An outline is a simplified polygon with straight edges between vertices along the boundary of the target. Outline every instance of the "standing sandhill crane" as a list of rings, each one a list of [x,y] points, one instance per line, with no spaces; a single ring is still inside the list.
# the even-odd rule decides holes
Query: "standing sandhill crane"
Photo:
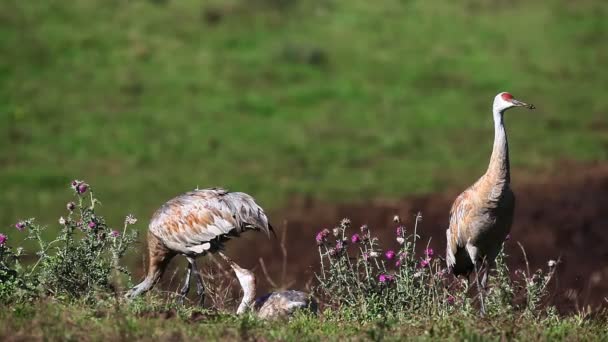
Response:
[[[184,255],[188,261],[185,282],[179,293],[182,299],[189,293],[191,272],[195,275],[200,304],[204,303],[204,289],[202,279],[195,262],[195,257],[222,250],[224,242],[246,230],[262,230],[268,235],[273,230],[263,210],[250,195],[239,192],[232,192],[219,188],[212,188],[192,191],[171,199],[155,212],[149,225],[148,238],[149,265],[147,275],[143,281],[131,289],[127,294],[127,298],[132,298],[151,289],[158,282],[170,260],[177,254]]]
[[[495,135],[493,149],[489,165],[485,174],[476,182],[457,197],[451,208],[449,227],[446,232],[447,240],[446,263],[455,275],[469,275],[473,270],[478,271],[477,263],[485,264],[485,271],[481,285],[477,276],[477,283],[480,293],[482,315],[485,311],[481,289],[486,283],[488,270],[492,267],[504,241],[511,228],[515,202],[515,198],[510,186],[510,171],[507,136],[503,120],[504,112],[513,107],[526,107],[534,110],[534,106],[514,99],[512,95],[506,92],[501,92],[494,98],[493,109],[493,115],[495,126]]]
[[[254,273],[239,266],[227,256],[220,252],[219,255],[232,267],[243,290],[243,297],[237,309],[237,314],[242,314],[251,309],[256,316],[262,319],[270,319],[285,318],[290,316],[298,310],[309,310],[315,314],[317,310],[317,304],[309,295],[303,292],[293,290],[289,290],[277,292],[272,292],[256,299],[256,279]]]

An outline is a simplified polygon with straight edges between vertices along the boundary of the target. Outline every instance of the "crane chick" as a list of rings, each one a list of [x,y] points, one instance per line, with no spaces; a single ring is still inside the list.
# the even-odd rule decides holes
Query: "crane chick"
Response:
[[[455,275],[469,275],[473,270],[478,271],[477,263],[481,263],[485,271],[480,287],[478,276],[477,283],[480,290],[482,313],[484,312],[483,299],[481,292],[481,287],[485,287],[487,279],[487,272],[492,266],[511,227],[515,203],[515,197],[510,187],[510,170],[508,145],[506,129],[504,123],[504,113],[509,109],[515,107],[525,107],[529,109],[535,109],[533,105],[516,100],[512,95],[506,92],[502,92],[495,96],[493,106],[493,114],[495,133],[493,148],[488,168],[485,174],[470,187],[458,196],[454,202],[450,211],[449,227],[446,232],[447,240],[446,263]]]
[[[242,314],[250,310],[258,317],[262,319],[273,319],[286,318],[292,315],[299,310],[308,310],[315,314],[317,310],[317,302],[308,294],[300,291],[290,290],[269,293],[256,299],[256,279],[254,273],[239,266],[227,256],[220,252],[219,254],[232,268],[235,273],[243,291],[243,297],[237,309],[237,314]]]
[[[180,254],[186,256],[188,263],[184,284],[179,293],[182,299],[188,294],[190,287],[190,276],[194,273],[201,305],[204,303],[204,288],[202,279],[195,262],[195,257],[222,250],[225,242],[247,230],[263,231],[267,234],[274,232],[263,210],[250,195],[240,192],[232,192],[219,188],[211,188],[192,191],[171,199],[155,212],[149,225],[148,234],[148,268],[147,275],[143,281],[131,289],[127,294],[126,298],[133,298],[149,290],[159,281],[169,262],[174,256]]]

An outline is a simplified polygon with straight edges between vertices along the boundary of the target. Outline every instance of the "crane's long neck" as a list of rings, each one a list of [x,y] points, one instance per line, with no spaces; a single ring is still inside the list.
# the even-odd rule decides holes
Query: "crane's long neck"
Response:
[[[251,307],[255,300],[256,292],[255,277],[252,272],[242,269],[233,266],[239,282],[243,290],[243,297],[237,309],[237,314],[242,314],[246,312]]]
[[[510,182],[510,170],[509,155],[507,135],[505,125],[504,127],[503,113],[495,109],[493,114],[494,118],[495,131],[495,135],[493,149],[489,165],[486,174],[493,183],[500,183],[507,186]]]

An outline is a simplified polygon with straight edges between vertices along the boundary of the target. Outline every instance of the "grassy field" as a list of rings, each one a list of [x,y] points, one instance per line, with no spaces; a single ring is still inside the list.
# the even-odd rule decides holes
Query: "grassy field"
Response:
[[[254,340],[312,341],[325,340],[337,341],[348,340],[395,341],[410,340],[434,341],[438,339],[460,341],[490,341],[505,340],[528,341],[557,340],[600,341],[608,338],[605,318],[588,318],[577,316],[561,319],[532,320],[521,317],[506,317],[486,320],[473,317],[456,315],[449,317],[429,319],[422,316],[412,317],[407,321],[380,320],[366,323],[337,320],[330,317],[322,319],[301,315],[289,321],[267,322],[258,320],[253,317],[203,313],[194,309],[162,309],[158,311],[139,311],[120,306],[112,308],[93,310],[76,305],[65,305],[54,303],[45,303],[35,306],[17,306],[0,312],[0,337],[5,341],[39,340],[52,341],[97,341],[104,340],[127,341],[148,341],[152,340],[167,341],[183,341],[218,340],[227,341]]]
[[[0,188],[0,223],[5,227],[22,217],[35,216],[53,223],[70,179],[83,178],[103,191],[104,211],[119,223],[128,211],[146,220],[154,209],[171,196],[189,189],[219,185],[252,193],[268,208],[280,208],[288,197],[304,195],[343,202],[372,197],[396,197],[468,184],[483,171],[488,159],[492,140],[491,99],[497,92],[506,90],[538,106],[537,112],[511,111],[507,117],[514,168],[536,170],[552,167],[560,159],[608,160],[605,86],[608,82],[607,3],[603,1],[502,2],[473,0],[441,4],[425,1],[386,1],[380,5],[367,1],[297,1],[293,0],[219,1],[27,1],[7,0],[0,3],[0,128]]]

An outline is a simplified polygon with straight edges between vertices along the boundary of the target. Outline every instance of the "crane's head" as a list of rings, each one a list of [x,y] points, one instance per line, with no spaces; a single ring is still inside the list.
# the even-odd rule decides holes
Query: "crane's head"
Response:
[[[494,99],[494,103],[493,105],[494,111],[501,112],[501,113],[512,107],[525,107],[529,109],[535,109],[535,105],[525,103],[514,98],[510,93],[506,92],[500,92]]]

